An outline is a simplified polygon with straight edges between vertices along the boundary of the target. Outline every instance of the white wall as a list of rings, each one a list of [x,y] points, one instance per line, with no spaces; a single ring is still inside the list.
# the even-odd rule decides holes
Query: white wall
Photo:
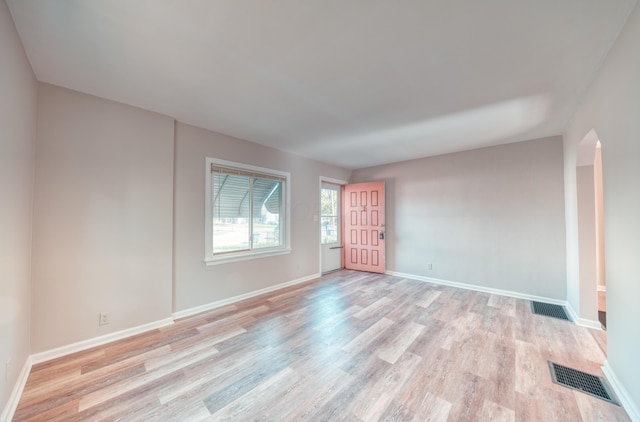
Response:
[[[565,273],[565,247],[562,158],[562,142],[560,136],[427,158],[354,171],[353,182],[385,180],[387,205],[387,270],[564,300],[566,294]],[[433,269],[428,271],[426,263],[432,263]]]
[[[606,287],[606,271],[604,237],[604,210],[603,177],[601,153],[601,149],[599,145],[595,150],[594,167],[594,181],[596,208],[595,212],[596,232],[596,274],[598,287]]]
[[[32,354],[101,335],[170,317],[171,312],[173,165],[173,144],[174,122],[172,118],[47,84],[39,84],[38,123],[33,230]],[[110,313],[111,324],[98,326],[99,312]]]
[[[170,317],[172,313],[319,273],[319,227],[312,217],[318,213],[320,175],[348,179],[350,172],[252,143],[178,123],[165,116],[47,84],[40,84],[38,104],[38,129],[34,215],[32,354]],[[292,254],[208,267],[204,266],[204,180],[206,156],[214,157],[292,172]],[[109,313],[111,322],[108,326],[98,326],[98,315],[101,311]],[[174,202],[174,147],[176,156]]]
[[[577,166],[576,173],[578,212],[579,261],[579,274],[581,290],[580,295],[580,317],[586,320],[598,321],[597,306],[597,274],[596,261],[597,257],[596,242],[596,211],[595,188],[595,178],[594,165],[589,166]]]
[[[350,171],[327,165],[245,141],[184,124],[178,123],[176,130],[175,219],[175,311],[183,311],[202,305],[319,273],[319,223],[312,218],[319,213],[319,176],[325,176],[345,180],[349,179]],[[206,267],[204,263],[205,160],[207,156],[291,173],[291,244],[292,250],[291,254]]]
[[[640,336],[637,331],[640,324],[640,307],[638,303],[640,296],[640,133],[640,12],[640,6],[636,6],[583,102],[573,117],[564,135],[567,238],[567,266],[568,296],[575,306],[579,306],[579,281],[576,184],[576,161],[578,145],[591,129],[595,129],[602,145],[607,295],[607,339],[608,363],[635,404],[636,409],[640,409]]]
[[[36,121],[37,83],[18,36],[8,9],[4,1],[0,1],[0,229],[0,412],[4,406],[29,352],[30,310],[31,222]],[[6,362],[10,363],[8,373],[5,377]]]

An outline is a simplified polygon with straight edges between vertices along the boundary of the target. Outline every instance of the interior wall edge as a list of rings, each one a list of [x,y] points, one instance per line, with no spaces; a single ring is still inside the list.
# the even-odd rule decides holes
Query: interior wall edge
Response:
[[[602,325],[598,320],[594,320],[580,317],[569,301],[567,301],[565,306],[569,313],[570,318],[578,325],[588,328],[600,331],[602,330]]]
[[[6,2],[0,0],[0,55],[2,62],[0,73],[0,150],[0,195],[3,199],[0,203],[0,403],[0,421],[7,417],[5,410],[11,406],[22,377],[21,369],[27,361],[30,351],[32,276],[33,222],[34,184],[38,87],[38,83],[13,20],[11,12]]]
[[[9,422],[12,420],[27,382],[33,363],[31,356],[28,356],[14,385],[8,400],[0,416],[0,422]]]
[[[640,422],[640,410],[633,401],[629,393],[620,381],[607,359],[601,368],[607,380],[613,389],[622,406],[625,410],[630,418],[634,422]]]

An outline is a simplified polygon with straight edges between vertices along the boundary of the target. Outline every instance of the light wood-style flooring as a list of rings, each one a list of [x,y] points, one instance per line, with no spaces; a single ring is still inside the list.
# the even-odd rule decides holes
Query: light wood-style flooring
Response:
[[[34,366],[15,415],[15,421],[203,421],[309,421],[629,421],[623,408],[551,383],[547,360],[602,376],[600,368],[605,359],[606,333],[593,331],[564,321],[532,314],[528,301],[383,275],[340,270],[311,282],[180,320],[171,326]]]

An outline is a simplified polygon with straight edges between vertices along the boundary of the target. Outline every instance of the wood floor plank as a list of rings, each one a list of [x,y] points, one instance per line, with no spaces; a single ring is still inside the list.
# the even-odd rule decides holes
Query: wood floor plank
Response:
[[[129,378],[113,384],[108,387],[90,393],[81,398],[79,405],[79,411],[84,410],[128,392],[153,382],[170,374],[177,371],[181,368],[202,359],[200,355],[194,356],[190,355],[186,356],[180,355],[174,355],[170,359],[166,360],[162,366],[158,366],[154,365],[154,369],[150,370],[145,367],[145,373],[138,376]],[[219,351],[212,347],[208,352],[210,354],[215,354]]]
[[[203,421],[210,417],[210,413],[202,401],[189,401],[178,407],[170,407],[166,405],[162,406],[151,406],[126,415],[118,419],[118,422],[125,422],[148,421],[152,422],[175,421],[183,421],[196,422]]]
[[[160,404],[157,399],[156,392],[164,386],[172,384],[183,378],[183,374],[179,372],[173,372],[146,384],[142,385],[126,394],[116,396],[95,406],[86,409],[69,418],[61,419],[66,422],[71,421],[75,422],[88,421],[113,421],[120,420],[131,415],[137,415],[139,411],[144,410],[156,409],[160,408]]]
[[[134,337],[130,344],[123,340],[110,344],[105,347],[105,357],[99,361],[81,366],[82,374],[94,371],[130,358],[131,357],[171,344],[182,339],[194,336],[199,333],[195,330],[172,331],[166,334],[158,330],[152,330],[151,334],[145,333]]]
[[[381,319],[355,338],[348,344],[343,348],[346,352],[354,354],[357,353],[366,347],[372,342],[379,336],[389,327],[393,325],[393,321],[385,318],[381,318]]]
[[[403,355],[401,359],[387,370],[383,376],[375,383],[371,383],[365,388],[361,390],[355,400],[356,406],[352,409],[352,413],[364,420],[378,420],[392,402],[400,389],[402,388],[421,360],[421,357],[409,353]]]
[[[621,407],[552,383],[548,366],[549,360],[600,376],[606,356],[606,332],[595,331],[567,322],[532,314],[529,301],[380,274],[338,271],[316,280],[177,320],[174,324],[34,366],[14,416],[14,421],[189,421],[212,420],[301,421],[630,421]]]
[[[626,421],[626,414],[624,414],[618,406],[604,401],[594,400],[589,396],[578,392],[574,392],[574,396],[579,410],[583,420],[587,421],[602,422],[619,422]]]
[[[415,413],[414,421],[443,422],[447,421],[452,407],[451,403],[442,399],[434,394],[427,392],[422,398],[418,404]]]
[[[389,405],[383,414],[380,416],[379,421],[388,422],[401,422],[405,421],[409,422],[414,420],[415,416],[412,412],[399,403],[394,400]]]
[[[451,420],[460,421],[472,421],[477,419],[482,410],[485,401],[482,393],[486,385],[482,378],[470,373],[465,373],[460,379],[455,390],[449,390],[455,392],[453,395],[447,394],[450,399],[452,406],[449,416]]]
[[[65,406],[72,401],[77,401],[79,405],[80,400],[88,395],[100,390],[120,381],[135,378],[136,376],[145,372],[143,363],[131,368],[119,371],[115,371],[102,378],[86,378],[80,381],[65,385],[56,390],[54,394],[49,393],[31,397],[29,401],[21,399],[14,417],[15,420],[30,420],[38,415],[48,412],[56,407]],[[34,420],[46,420],[48,419],[35,419]]]
[[[366,352],[358,354],[350,363],[358,363],[355,365],[347,365],[346,371],[353,377],[350,382],[345,384],[340,390],[333,400],[328,402],[314,414],[312,420],[324,421],[343,420],[359,420],[352,412],[352,409],[358,405],[357,398],[361,391],[381,379],[390,367],[387,363],[377,358],[376,353]]]
[[[382,347],[378,353],[379,358],[393,364],[404,354],[406,350],[422,332],[425,326],[411,322],[406,325],[398,336],[390,340],[390,344]]]
[[[224,353],[214,354],[182,369],[185,376],[184,382],[174,384],[162,389],[158,392],[159,401],[164,405],[174,401],[182,402],[186,399],[193,399],[202,400],[235,381],[239,376],[248,374],[256,370],[263,364],[259,359],[265,354],[273,353],[270,348],[257,348],[248,350],[244,353]]]
[[[365,319],[370,317],[375,314],[382,309],[386,308],[390,304],[394,301],[390,298],[385,296],[374,302],[353,316],[360,319]]]
[[[29,422],[46,421],[68,420],[78,414],[79,398],[71,401],[67,401],[53,407],[48,406],[34,412],[29,413],[25,412],[16,413],[14,420],[20,420]]]
[[[245,417],[248,420],[254,420],[264,414],[269,406],[270,402],[273,398],[273,391],[280,391],[288,385],[295,382],[299,377],[297,373],[289,367],[285,368],[269,377],[266,380],[225,406],[213,413],[208,419],[212,421],[235,421]]]
[[[105,357],[105,351],[96,348],[73,354],[34,365],[31,370],[29,377],[32,382],[25,385],[25,391],[33,386],[38,386],[42,383],[54,378],[58,375],[62,375],[67,371],[75,372],[88,363],[102,361]]]
[[[273,402],[271,408],[266,410],[262,416],[264,420],[285,420],[283,421],[296,420],[301,421],[308,420],[339,393],[341,387],[353,381],[352,377],[348,374],[340,369],[327,371],[326,366],[321,375],[311,374],[298,370],[302,376],[291,390],[284,390],[281,399]]]
[[[479,420],[497,422],[515,422],[515,411],[510,408],[503,407],[489,400],[485,400],[482,408],[479,414],[478,418]]]
[[[427,290],[421,299],[416,302],[416,305],[421,307],[423,308],[427,308],[440,296],[441,292],[436,290]]]

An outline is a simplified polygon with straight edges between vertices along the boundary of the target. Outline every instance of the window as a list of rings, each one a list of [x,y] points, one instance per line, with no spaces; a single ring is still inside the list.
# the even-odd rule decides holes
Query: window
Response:
[[[206,164],[206,223],[205,262],[209,265],[274,255],[289,253],[289,201],[290,177],[289,173],[246,165],[207,157]]]
[[[321,244],[335,243],[338,242],[338,216],[339,208],[338,204],[339,198],[339,188],[329,188],[321,187]]]

